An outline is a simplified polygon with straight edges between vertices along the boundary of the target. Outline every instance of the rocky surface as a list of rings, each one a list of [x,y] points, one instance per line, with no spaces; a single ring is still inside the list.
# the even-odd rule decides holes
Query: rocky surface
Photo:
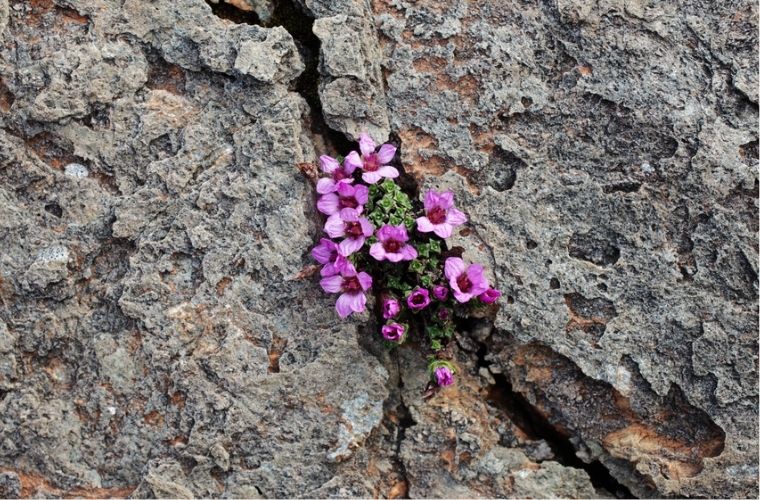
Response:
[[[714,496],[757,496],[757,167],[757,5],[748,2],[563,1],[243,0],[232,1],[0,0],[0,496],[273,497],[306,496],[479,497]],[[424,356],[412,346],[389,353],[378,344],[371,317],[341,323],[316,284],[308,250],[320,232],[308,166],[320,151],[344,153],[361,130],[399,142],[402,162],[420,184],[452,187],[472,222],[453,241],[472,248],[467,255],[486,261],[506,298],[496,317],[463,324],[451,352],[460,369],[460,384],[424,401]]]

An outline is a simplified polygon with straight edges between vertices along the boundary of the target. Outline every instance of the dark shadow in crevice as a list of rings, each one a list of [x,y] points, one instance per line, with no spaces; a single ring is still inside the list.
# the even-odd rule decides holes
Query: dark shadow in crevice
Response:
[[[218,0],[217,3],[207,0],[207,4],[211,7],[212,12],[217,16],[223,19],[239,24],[262,25],[258,15],[253,11],[245,11],[225,2],[224,0]]]
[[[310,130],[313,135],[321,137],[328,149],[325,153],[344,156],[353,149],[356,149],[355,144],[342,133],[332,129],[325,123],[319,93],[319,81],[320,40],[313,32],[314,18],[310,17],[294,0],[277,0],[270,20],[263,23],[254,12],[241,10],[222,1],[216,4],[207,0],[214,14],[224,19],[240,24],[258,25],[267,28],[279,26],[285,29],[293,38],[305,65],[304,72],[291,83],[290,89],[300,94],[308,104],[310,109]]]
[[[576,454],[576,450],[568,435],[555,426],[519,392],[515,391],[509,379],[503,373],[494,373],[489,371],[496,382],[488,388],[486,400],[489,405],[504,412],[511,422],[517,427],[531,440],[542,440],[546,442],[554,454],[554,460],[565,466],[585,470],[594,488],[602,492],[607,492],[617,498],[636,498],[629,489],[614,478],[606,467],[599,460],[588,463],[581,460]],[[478,359],[477,367],[489,369],[492,363],[486,359],[489,350],[488,339],[482,342],[471,336],[472,340],[478,345],[477,355]],[[458,331],[469,332],[474,330],[480,322],[489,320],[467,318],[458,318],[457,323]]]

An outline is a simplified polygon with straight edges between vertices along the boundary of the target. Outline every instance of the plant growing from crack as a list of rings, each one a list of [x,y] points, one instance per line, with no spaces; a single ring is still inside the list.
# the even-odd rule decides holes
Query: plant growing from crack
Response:
[[[502,293],[490,285],[480,264],[468,264],[462,259],[463,249],[459,247],[448,249],[446,243],[455,228],[467,222],[467,216],[454,206],[454,193],[429,190],[424,196],[422,204],[411,199],[395,181],[400,175],[398,169],[390,165],[396,153],[396,147],[387,143],[378,147],[367,134],[360,134],[359,152],[353,151],[344,158],[320,157],[320,168],[328,176],[318,179],[317,191],[320,195],[316,208],[327,217],[323,230],[330,238],[322,238],[311,254],[322,265],[320,285],[325,292],[339,294],[335,307],[341,319],[365,311],[368,291],[372,288],[379,296],[378,307],[383,323],[380,332],[388,348],[394,348],[414,337],[427,340],[430,351],[428,370],[430,378],[428,392],[455,382],[456,366],[443,354],[455,331],[454,317],[468,317],[476,310],[495,303]]]

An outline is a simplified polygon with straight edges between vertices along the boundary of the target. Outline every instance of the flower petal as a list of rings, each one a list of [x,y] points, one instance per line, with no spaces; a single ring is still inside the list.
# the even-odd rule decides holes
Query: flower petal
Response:
[[[361,133],[359,141],[360,150],[363,157],[367,157],[375,151],[376,145],[372,138],[366,133]]]
[[[353,311],[357,313],[361,313],[365,310],[366,302],[366,295],[360,292],[358,293],[350,294],[350,306]]]
[[[450,237],[453,231],[453,226],[445,221],[444,223],[435,225],[433,228],[434,233],[438,236],[444,239]]]
[[[344,255],[348,256],[361,249],[365,241],[365,237],[361,236],[361,237],[355,239],[349,238],[344,239],[339,245],[341,251]]]
[[[376,260],[381,261],[386,258],[386,253],[382,245],[383,244],[379,242],[375,242],[377,243],[372,244],[369,251],[370,255]]]
[[[453,289],[453,294],[456,300],[461,303],[465,303],[472,299],[473,295],[469,293],[464,293],[460,291],[457,289]]]
[[[331,261],[334,253],[335,253],[337,245],[333,242],[325,238],[321,238],[320,243],[312,249],[311,254],[314,259],[321,264],[325,264]]]
[[[386,254],[386,258],[389,262],[396,263],[404,259],[401,253],[393,253],[389,252],[387,253]]]
[[[423,205],[426,212],[438,205],[439,197],[437,192],[433,190],[429,190],[424,197]]]
[[[368,237],[372,235],[374,231],[374,227],[370,221],[366,218],[362,217],[358,219],[363,232],[364,237]]]
[[[472,288],[470,289],[469,293],[473,295],[479,295],[484,292],[489,288],[488,280],[485,275],[483,267],[478,264],[471,264],[466,271],[468,278],[472,284]]]
[[[324,230],[330,237],[334,238],[341,237],[345,235],[345,227],[344,222],[341,218],[340,213],[337,213],[329,216],[325,223]]]
[[[403,223],[393,227],[393,238],[400,242],[404,242],[408,241],[409,237],[406,228]]]
[[[365,272],[362,272],[358,273],[357,277],[361,286],[364,291],[368,290],[372,285],[373,280],[369,274]]]
[[[334,192],[336,188],[336,184],[334,180],[329,178],[320,178],[317,183],[316,189],[319,194],[325,194],[329,193]]]
[[[378,152],[377,157],[381,165],[385,165],[391,161],[395,155],[397,148],[390,144],[386,143],[381,146]]]
[[[447,213],[446,218],[446,223],[450,224],[455,226],[463,224],[467,221],[467,216],[462,212],[455,208],[450,208]]]
[[[357,168],[363,168],[363,161],[359,155],[356,151],[353,151],[347,155],[344,161],[344,165],[346,173],[350,175]]]
[[[374,184],[381,180],[382,176],[380,175],[379,171],[376,171],[372,172],[364,172],[362,175],[362,180],[368,184]]]
[[[347,293],[342,293],[344,294],[340,295],[336,302],[336,310],[341,318],[344,319],[349,316],[352,312],[351,301],[351,294]]]
[[[343,281],[343,277],[339,275],[332,275],[334,276],[325,277],[320,280],[320,284],[324,291],[330,293],[335,293],[340,292]]]
[[[404,259],[405,260],[412,260],[416,258],[417,258],[418,254],[417,250],[411,245],[405,245],[405,246],[401,248],[400,252]]]
[[[343,182],[337,184],[337,192],[339,196],[344,197],[349,197],[354,196],[355,191],[355,187],[348,183],[341,183]]]
[[[434,227],[427,217],[420,217],[416,219],[418,231],[426,233],[434,230]]]
[[[340,166],[337,160],[327,155],[323,155],[319,157],[320,161],[321,170],[326,173],[331,174]]]
[[[327,263],[321,269],[319,274],[323,277],[335,276],[334,275],[340,274],[340,271],[334,263]]]
[[[447,209],[453,207],[454,194],[450,190],[439,194],[439,199],[438,203],[442,208]]]
[[[340,210],[339,215],[342,220],[348,222],[355,222],[359,220],[359,213],[357,210],[350,208],[345,208]]]
[[[465,272],[466,267],[464,262],[461,258],[455,257],[450,257],[446,259],[444,269],[445,275],[447,279],[455,281],[461,274]]]
[[[378,169],[377,173],[383,177],[392,179],[396,178],[400,175],[398,170],[394,167],[390,166],[383,166]]]
[[[355,186],[354,192],[354,196],[356,200],[359,204],[364,205],[368,202],[369,191],[367,187],[361,184]]]
[[[338,196],[334,193],[329,193],[320,197],[317,203],[317,209],[322,213],[327,215],[331,215],[337,212],[339,207],[339,200]]]

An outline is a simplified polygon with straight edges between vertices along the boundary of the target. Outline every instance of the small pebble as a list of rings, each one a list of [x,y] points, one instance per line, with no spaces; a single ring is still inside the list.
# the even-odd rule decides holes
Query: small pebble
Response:
[[[65,175],[70,177],[77,178],[83,178],[87,177],[89,173],[87,167],[81,164],[77,163],[71,163],[64,166],[64,171]]]

